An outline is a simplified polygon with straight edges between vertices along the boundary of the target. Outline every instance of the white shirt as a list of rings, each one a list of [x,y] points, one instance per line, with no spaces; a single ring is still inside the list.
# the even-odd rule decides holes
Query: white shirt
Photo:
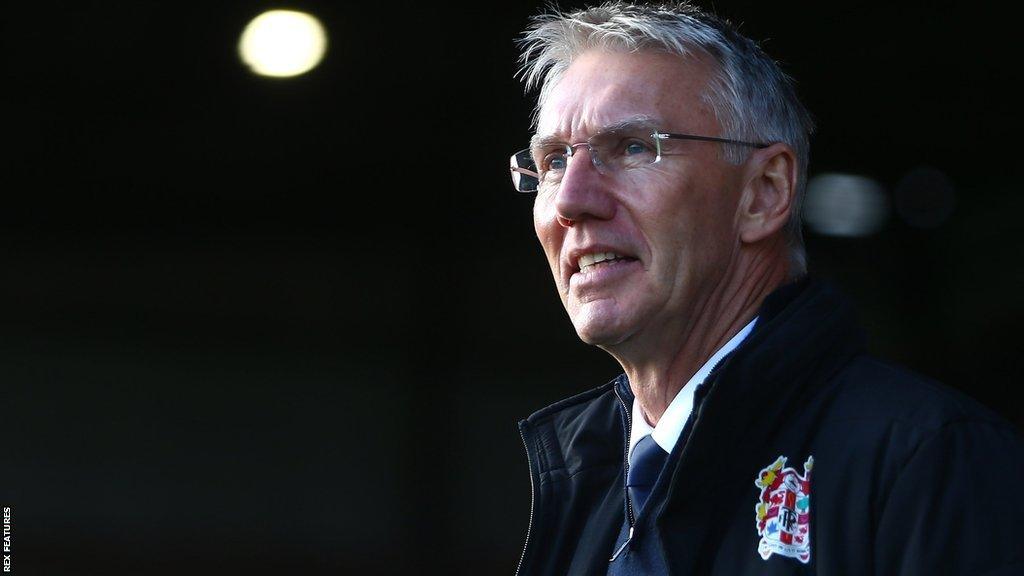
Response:
[[[707,361],[689,380],[676,395],[654,428],[648,423],[638,401],[634,400],[632,410],[632,420],[629,453],[631,458],[633,449],[642,438],[650,433],[658,445],[667,452],[671,453],[693,410],[694,391],[706,378],[719,361],[742,343],[752,330],[759,317],[755,317],[715,353]]]

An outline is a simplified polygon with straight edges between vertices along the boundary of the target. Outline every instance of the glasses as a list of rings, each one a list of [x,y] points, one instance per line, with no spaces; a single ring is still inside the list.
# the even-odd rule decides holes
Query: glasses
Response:
[[[531,147],[515,153],[511,158],[511,176],[516,190],[525,193],[550,190],[559,185],[571,160],[580,146],[587,147],[592,163],[599,173],[606,175],[646,167],[659,162],[663,156],[680,153],[671,145],[670,140],[685,140],[722,143],[755,148],[766,148],[769,144],[749,142],[708,136],[659,132],[656,128],[639,128],[609,130],[595,135],[586,141],[574,144],[541,141]]]

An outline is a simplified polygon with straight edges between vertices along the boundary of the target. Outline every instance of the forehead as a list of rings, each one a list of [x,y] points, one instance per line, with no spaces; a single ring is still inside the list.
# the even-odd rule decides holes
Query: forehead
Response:
[[[583,53],[574,60],[549,94],[538,116],[537,135],[559,137],[574,141],[587,138],[605,127],[629,118],[644,116],[664,125],[658,128],[676,131],[688,131],[711,135],[719,134],[718,124],[711,109],[703,99],[708,77],[708,65],[696,56],[683,57],[661,52],[623,52],[592,50]]]

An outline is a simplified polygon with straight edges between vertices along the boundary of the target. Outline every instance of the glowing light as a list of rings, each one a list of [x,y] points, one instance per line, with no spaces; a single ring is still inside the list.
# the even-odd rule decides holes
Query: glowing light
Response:
[[[849,174],[828,173],[814,176],[808,183],[804,208],[804,217],[809,227],[821,234],[833,236],[853,237],[870,235],[878,231],[888,215],[889,205],[881,186],[875,181],[867,177]]]
[[[275,77],[290,77],[300,75],[314,68],[321,60],[326,50],[327,40],[324,28],[314,16],[303,12],[283,10],[272,10],[261,14],[252,20],[243,31],[239,43],[239,51],[242,61],[252,69],[256,74]]]

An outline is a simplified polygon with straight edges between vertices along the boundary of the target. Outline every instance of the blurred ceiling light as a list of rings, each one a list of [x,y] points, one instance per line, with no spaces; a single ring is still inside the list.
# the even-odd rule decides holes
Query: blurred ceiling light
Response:
[[[251,21],[244,30],[239,42],[239,51],[242,61],[252,69],[256,74],[275,77],[291,77],[307,72],[320,62],[326,50],[327,40],[324,28],[314,16],[302,12],[286,10],[273,10],[262,13]]]
[[[823,235],[849,237],[868,236],[880,230],[889,212],[888,202],[880,184],[869,178],[857,175],[834,173],[824,173],[811,178],[808,183],[804,205],[804,219],[811,229]]]

